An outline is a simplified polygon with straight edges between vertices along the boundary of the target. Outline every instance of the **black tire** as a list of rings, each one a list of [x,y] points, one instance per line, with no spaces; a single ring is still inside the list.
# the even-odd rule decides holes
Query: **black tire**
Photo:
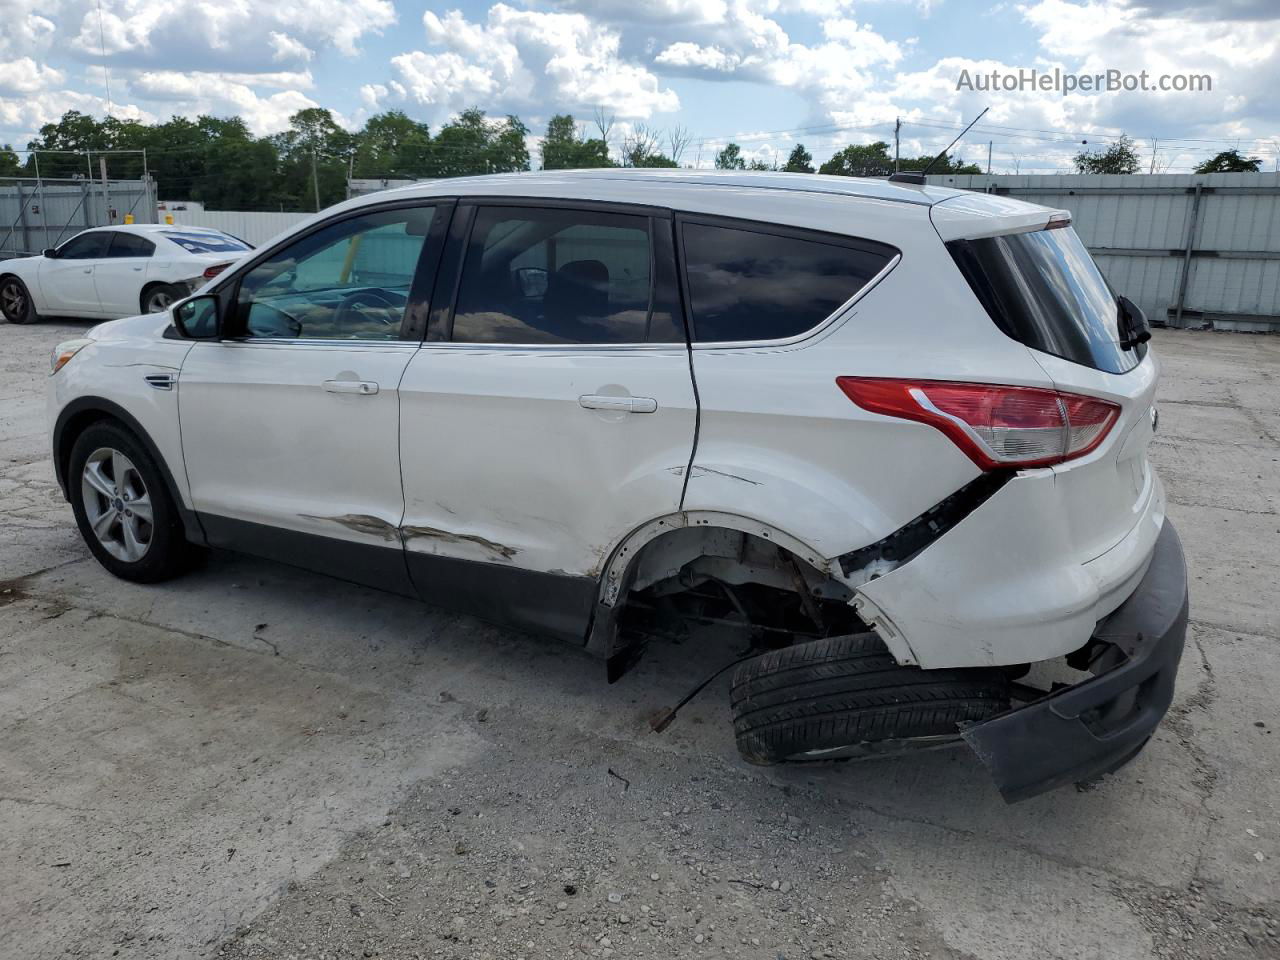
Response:
[[[736,742],[743,758],[758,765],[808,759],[805,754],[878,741],[956,735],[959,722],[984,720],[1009,708],[1008,678],[1000,671],[987,669],[950,669],[928,670],[898,665],[876,633],[863,633],[816,640],[774,651],[743,663],[733,674],[731,700]]]
[[[86,428],[76,439],[70,455],[67,476],[68,490],[78,528],[93,555],[109,572],[122,579],[143,583],[163,581],[186,572],[198,551],[185,539],[181,518],[161,472],[143,445],[133,433],[114,421],[99,421]],[[91,457],[99,456],[103,450],[120,452],[135,471],[129,475],[135,495],[140,488],[149,498],[152,520],[142,525],[147,541],[144,553],[134,561],[115,555],[93,529],[89,514],[90,509],[100,515],[100,499],[95,506],[87,501],[93,494],[86,490],[85,468]],[[137,508],[138,500],[130,504],[117,498],[117,503]]]
[[[30,294],[23,281],[15,276],[8,276],[0,280],[0,312],[10,324],[27,324],[35,321],[37,317]]]
[[[188,296],[188,292],[184,289],[171,284],[160,283],[148,286],[141,293],[139,304],[141,313],[161,313],[167,311],[172,304]]]

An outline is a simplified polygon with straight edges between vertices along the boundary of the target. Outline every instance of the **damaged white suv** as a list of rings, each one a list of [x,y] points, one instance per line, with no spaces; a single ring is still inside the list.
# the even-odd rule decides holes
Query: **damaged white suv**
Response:
[[[1168,707],[1186,628],[1187,590],[1182,551],[1146,453],[1155,425],[1156,366],[1142,313],[1110,289],[1061,210],[919,184],[802,175],[624,171],[484,177],[414,185],[340,204],[271,242],[166,314],[107,323],[55,350],[50,389],[55,467],[89,548],[117,576],[151,582],[180,572],[196,546],[225,547],[285,561],[587,646],[617,680],[653,636],[710,627],[739,634],[747,654],[733,678],[733,718],[741,752],[755,763],[844,757],[964,738],[1010,801],[1114,769],[1139,751]],[[1061,659],[1081,672],[1075,684],[1043,690],[1021,681],[1033,663]]]

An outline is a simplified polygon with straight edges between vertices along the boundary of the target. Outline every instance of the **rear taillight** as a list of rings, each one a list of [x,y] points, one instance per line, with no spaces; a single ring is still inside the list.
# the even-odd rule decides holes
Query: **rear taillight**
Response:
[[[836,383],[855,404],[871,412],[928,424],[943,432],[980,468],[1047,466],[1080,457],[1098,447],[1118,418],[1121,407],[1109,401],[1047,389],[958,382],[839,377]]]
[[[213,265],[205,269],[202,275],[206,279],[211,279],[217,276],[227,268],[231,263],[222,263]]]

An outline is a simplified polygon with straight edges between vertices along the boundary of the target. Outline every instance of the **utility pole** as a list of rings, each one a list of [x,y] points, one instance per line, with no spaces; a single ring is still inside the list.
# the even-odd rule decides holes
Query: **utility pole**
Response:
[[[1158,147],[1158,138],[1152,138],[1152,155],[1149,173],[1154,175],[1156,163],[1156,158]]]
[[[110,194],[107,171],[107,161],[105,155],[99,157],[100,163],[100,172],[104,206],[103,210],[104,222],[111,222],[111,217]]]
[[[318,178],[316,152],[313,147],[311,167],[312,165],[313,184],[315,204],[315,209],[318,213],[321,209],[320,202],[320,195],[318,183]]]
[[[991,175],[992,165],[992,159],[993,141],[989,141],[988,148],[987,176]]]
[[[895,149],[894,160],[894,173],[899,172],[900,140],[899,136],[901,127],[900,117],[895,117],[894,145]]]

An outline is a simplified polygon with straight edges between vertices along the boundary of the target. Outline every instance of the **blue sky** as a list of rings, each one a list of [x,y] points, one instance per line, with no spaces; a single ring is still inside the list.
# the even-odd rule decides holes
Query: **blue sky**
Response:
[[[297,108],[327,106],[348,126],[358,127],[371,112],[395,108],[437,126],[468,105],[521,116],[537,136],[553,112],[568,111],[587,123],[598,110],[613,118],[613,146],[642,126],[662,137],[679,127],[691,138],[682,163],[707,165],[723,143],[736,139],[748,154],[783,156],[800,141],[820,160],[847,143],[891,138],[894,117],[903,118],[904,154],[937,151],[982,107],[992,108],[962,153],[985,164],[988,141],[997,172],[1064,170],[1084,138],[1097,145],[1124,131],[1138,139],[1147,163],[1156,137],[1156,170],[1184,171],[1215,151],[1236,146],[1275,167],[1280,151],[1280,107],[1272,93],[1280,81],[1280,3],[1265,0],[1032,0],[994,4],[956,0],[519,0],[423,4],[398,0],[60,0],[0,0],[0,141],[23,147],[40,125],[71,109],[153,120],[175,114],[241,114],[259,134],[280,130]],[[961,71],[974,75],[1022,68],[1094,74],[1111,68],[1152,75],[1195,73],[1211,77],[1212,90],[1079,93],[956,90]]]

